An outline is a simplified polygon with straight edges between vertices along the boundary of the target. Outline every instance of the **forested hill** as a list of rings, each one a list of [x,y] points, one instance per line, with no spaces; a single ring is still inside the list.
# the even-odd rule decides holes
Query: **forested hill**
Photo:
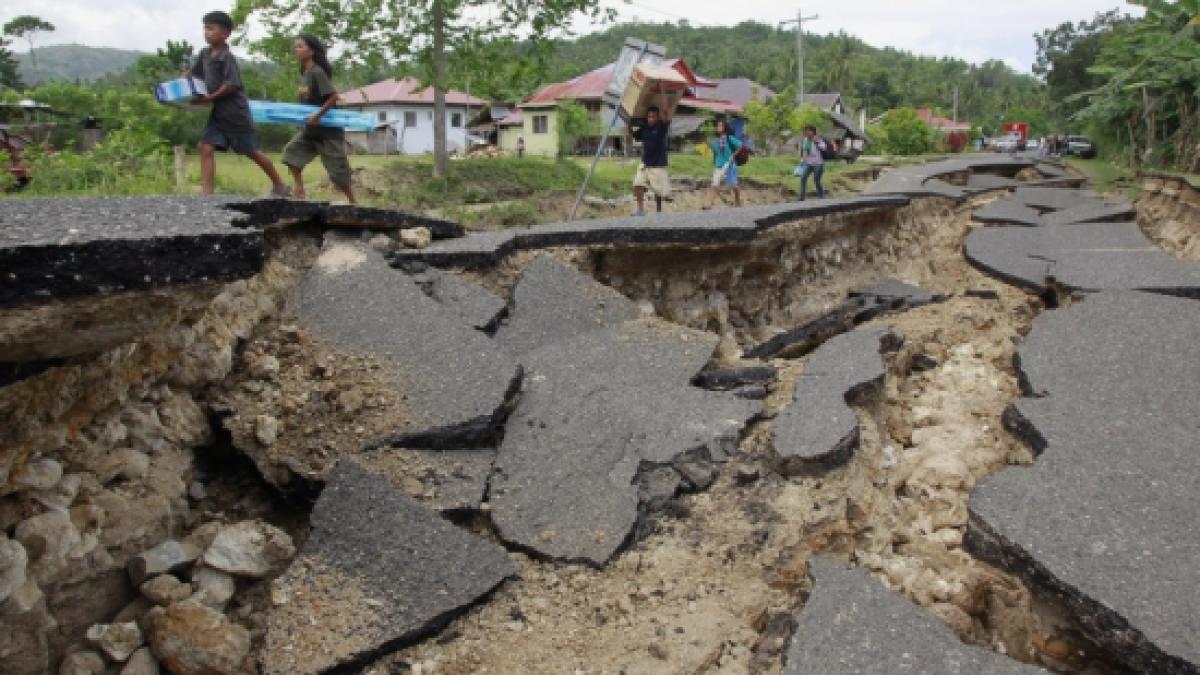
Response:
[[[868,98],[871,112],[904,105],[937,107],[949,115],[955,85],[960,91],[960,117],[982,124],[993,123],[1009,108],[1038,108],[1042,105],[1039,81],[1030,75],[1019,74],[997,59],[977,66],[958,59],[923,57],[890,48],[876,48],[846,34],[824,36],[805,34],[806,89],[810,92],[839,92],[851,99],[855,107]],[[637,37],[666,47],[670,56],[682,56],[699,73],[708,77],[748,77],[779,92],[796,81],[795,32],[756,22],[746,22],[730,27],[695,27],[680,23],[627,23],[559,43],[551,63],[550,80],[563,80],[614,60],[626,37]]]
[[[135,51],[103,47],[94,47],[73,44],[44,46],[36,49],[36,68],[32,62],[28,52],[18,54],[20,74],[25,83],[31,85],[48,81],[93,82],[108,74],[125,70],[135,62],[142,53]]]

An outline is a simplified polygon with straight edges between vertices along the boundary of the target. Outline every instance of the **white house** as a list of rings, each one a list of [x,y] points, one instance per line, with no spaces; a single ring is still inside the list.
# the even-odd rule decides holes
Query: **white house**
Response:
[[[434,142],[433,124],[434,106],[434,95],[432,87],[422,88],[418,80],[412,78],[390,79],[341,93],[339,106],[372,114],[379,123],[377,131],[370,134],[355,132],[347,133],[347,140],[365,151],[379,153],[421,154],[433,152]],[[446,112],[447,146],[450,151],[463,151],[473,144],[466,125],[488,102],[451,89],[446,92]]]

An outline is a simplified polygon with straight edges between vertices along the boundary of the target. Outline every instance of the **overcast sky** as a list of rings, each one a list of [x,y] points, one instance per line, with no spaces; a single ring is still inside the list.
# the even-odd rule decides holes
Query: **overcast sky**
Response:
[[[989,2],[969,2],[962,0],[837,0],[836,2],[804,2],[805,15],[818,14],[820,19],[806,25],[806,32],[827,33],[843,30],[877,46],[892,46],[928,55],[953,56],[977,63],[995,57],[1027,73],[1036,55],[1032,34],[1062,22],[1091,18],[1095,13],[1118,7],[1131,11],[1138,9],[1118,0],[997,0]],[[54,34],[39,37],[37,44],[77,43],[152,51],[170,39],[187,39],[194,44],[202,43],[198,18],[210,8],[223,8],[229,0],[218,0],[210,4],[181,0],[4,0],[0,5],[0,23],[20,14],[38,14],[58,27]],[[779,0],[757,0],[742,3],[722,0],[603,0],[606,5],[619,9],[620,18],[670,22],[685,18],[694,25],[727,25],[750,19],[771,23],[796,16],[797,5]]]

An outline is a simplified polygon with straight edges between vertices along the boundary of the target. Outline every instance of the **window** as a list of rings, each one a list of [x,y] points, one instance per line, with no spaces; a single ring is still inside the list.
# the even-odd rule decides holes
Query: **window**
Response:
[[[377,122],[387,122],[387,114],[384,110],[377,113]]]
[[[404,111],[404,126],[408,128],[415,128],[417,125],[417,116],[415,111]]]
[[[451,127],[458,128],[462,127],[462,113],[456,113],[451,114]]]
[[[535,115],[533,118],[533,133],[543,134],[548,132],[548,115]]]

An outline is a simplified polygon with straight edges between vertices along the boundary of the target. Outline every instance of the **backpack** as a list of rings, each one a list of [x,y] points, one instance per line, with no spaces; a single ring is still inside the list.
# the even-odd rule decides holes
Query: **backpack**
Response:
[[[833,146],[832,142],[827,139],[818,137],[820,138],[817,139],[824,143],[824,148],[822,148],[818,145],[821,155],[824,160],[832,160],[837,158],[837,153]]]
[[[743,166],[750,160],[751,152],[749,148],[744,145],[737,150],[733,156],[733,160],[737,166]]]

